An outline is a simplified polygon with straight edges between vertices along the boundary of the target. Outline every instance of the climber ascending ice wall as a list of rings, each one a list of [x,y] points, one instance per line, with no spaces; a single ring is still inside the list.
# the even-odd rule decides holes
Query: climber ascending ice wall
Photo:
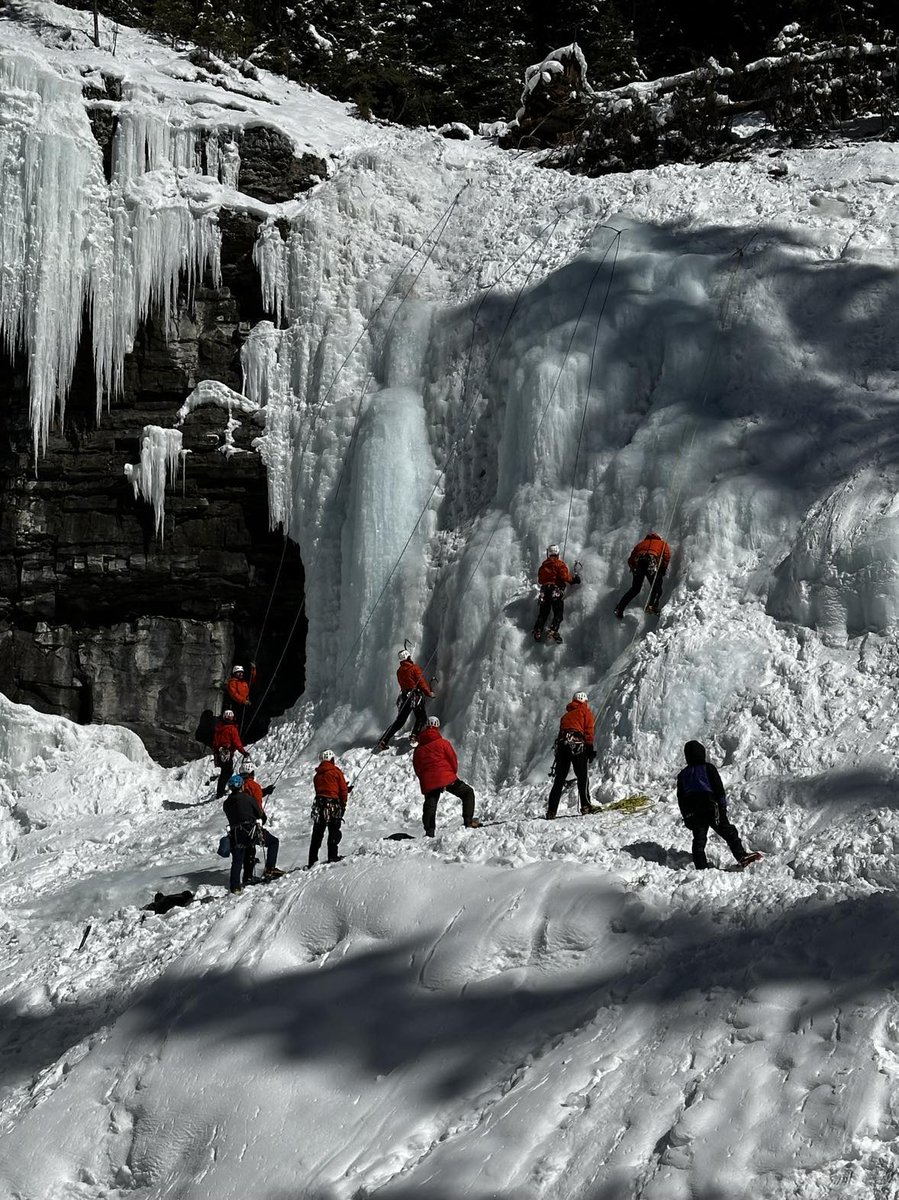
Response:
[[[598,714],[606,783],[663,784],[687,737],[704,736],[717,755],[773,771],[788,745],[792,769],[832,762],[837,742],[805,737],[804,709],[835,694],[865,696],[898,612],[899,528],[895,506],[897,159],[892,146],[782,156],[775,176],[762,159],[586,180],[536,168],[533,159],[488,145],[362,124],[322,100],[265,81],[230,107],[171,70],[166,96],[124,55],[113,65],[123,80],[108,181],[83,108],[75,57],[44,62],[24,46],[0,53],[3,275],[0,279],[0,330],[8,349],[27,350],[36,447],[40,448],[67,389],[84,313],[89,315],[100,404],[115,392],[123,358],[149,309],[171,307],[179,285],[219,267],[218,205],[250,208],[263,222],[254,253],[268,319],[249,331],[242,353],[245,395],[227,402],[260,415],[256,448],[268,468],[271,515],[300,545],[306,570],[309,632],[304,726],[340,746],[375,738],[393,716],[395,654],[407,638],[435,683],[437,710],[475,783],[543,779],[560,713],[573,691],[585,688]],[[250,202],[239,186],[239,125],[264,117],[302,145],[332,151],[332,176],[286,206]],[[620,624],[612,612],[628,581],[627,552],[652,527],[675,549],[661,619],[649,623],[636,603]],[[534,645],[535,573],[550,541],[579,563],[583,584],[569,593],[561,646]],[[154,501],[164,496],[170,437],[155,436],[144,477]],[[774,699],[778,738],[755,703],[760,689]]]
[[[589,691],[615,778],[667,777],[684,739],[701,734],[729,754],[766,743],[752,704],[761,687],[782,691],[781,717],[810,763],[832,751],[802,743],[802,707],[812,683],[835,686],[865,686],[846,665],[851,640],[867,633],[877,646],[896,618],[899,594],[899,532],[893,499],[898,461],[889,429],[895,414],[896,223],[872,221],[872,194],[897,216],[888,175],[854,194],[853,153],[815,158],[815,177],[771,177],[756,164],[730,164],[697,197],[671,191],[679,170],[586,182],[542,171],[491,149],[407,138],[358,156],[317,192],[287,233],[264,228],[256,252],[264,287],[284,326],[258,331],[244,349],[248,393],[268,405],[267,453],[275,515],[286,520],[308,559],[309,692],[327,736],[374,737],[391,716],[395,652],[408,636],[418,659],[439,675],[437,710],[463,749],[473,777],[490,780],[542,777],[564,702],[581,686]],[[626,554],[651,527],[672,541],[674,557],[662,619],[648,624],[638,603],[620,625],[611,611],[627,583]],[[547,542],[561,542],[568,562],[580,559],[583,584],[569,593],[561,647],[534,645],[535,574]]]

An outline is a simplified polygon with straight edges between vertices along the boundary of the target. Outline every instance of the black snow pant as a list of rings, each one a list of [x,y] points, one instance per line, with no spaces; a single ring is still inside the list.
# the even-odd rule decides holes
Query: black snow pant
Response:
[[[556,585],[544,585],[541,589],[538,610],[538,614],[535,629],[542,630],[545,626],[547,618],[552,611],[552,617],[551,628],[557,631],[562,622],[564,614],[564,591]]]
[[[645,555],[638,560],[637,568],[632,572],[632,586],[622,597],[618,603],[616,611],[623,612],[628,606],[640,593],[647,578],[652,581],[652,585],[646,606],[651,608],[658,605],[661,595],[666,569],[664,565],[656,565],[656,559],[649,555]]]
[[[737,830],[728,818],[726,805],[705,794],[698,796],[692,794],[685,797],[682,807],[685,825],[693,833],[692,854],[694,863],[697,868],[704,869],[709,866],[706,854],[707,839],[710,827],[725,841],[735,860],[739,862],[747,853]]]
[[[397,717],[381,737],[380,742],[385,746],[389,745],[390,741],[404,726],[411,712],[415,712],[412,733],[415,737],[427,724],[426,697],[417,688],[401,694]]]
[[[462,802],[463,825],[469,826],[474,816],[475,800],[474,790],[462,780],[457,778],[454,782],[448,785],[445,790],[460,798]],[[437,804],[444,789],[440,788],[426,793],[424,797],[422,819],[425,835],[431,837],[435,836]]]
[[[556,747],[554,770],[554,781],[548,798],[546,816],[551,819],[556,817],[561,796],[568,775],[569,769],[573,769],[577,782],[580,808],[583,813],[590,805],[588,774],[588,761],[585,749],[574,750],[563,742]]]
[[[224,796],[227,789],[228,781],[234,773],[234,760],[232,754],[231,758],[225,763],[219,765],[219,774],[216,787],[216,796],[219,800]]]
[[[327,853],[329,863],[339,859],[338,849],[342,836],[342,809],[338,801],[317,797],[313,809],[314,816],[309,851],[308,865],[312,867],[318,860],[318,855],[326,830],[328,834]]]
[[[267,831],[243,826],[229,828],[231,846],[231,865],[229,886],[232,891],[237,889],[252,876],[252,867],[255,860],[255,845],[260,843],[266,847],[265,870],[272,870],[276,865],[279,847],[279,839]],[[249,872],[245,869],[249,862]]]

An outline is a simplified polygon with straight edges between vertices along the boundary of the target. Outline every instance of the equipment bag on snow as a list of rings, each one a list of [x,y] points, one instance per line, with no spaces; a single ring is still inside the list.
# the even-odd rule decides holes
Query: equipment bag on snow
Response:
[[[231,848],[230,833],[225,833],[220,840],[216,852],[220,856],[224,858],[230,857],[231,853]]]

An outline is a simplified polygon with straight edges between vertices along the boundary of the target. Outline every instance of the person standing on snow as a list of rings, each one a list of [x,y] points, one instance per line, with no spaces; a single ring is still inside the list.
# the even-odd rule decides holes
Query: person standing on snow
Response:
[[[422,817],[425,836],[435,837],[437,804],[444,789],[461,798],[463,823],[466,828],[480,828],[482,823],[474,817],[475,799],[474,790],[457,776],[458,761],[453,746],[439,733],[440,725],[439,717],[433,716],[428,719],[427,726],[421,733],[413,757],[413,769],[418,779],[424,798]]]
[[[246,710],[250,705],[249,697],[251,688],[256,680],[256,670],[255,663],[251,663],[250,675],[248,680],[243,666],[238,664],[234,665],[230,676],[225,685],[225,704],[236,713],[240,729],[242,729]]]
[[[340,861],[338,849],[342,836],[341,827],[351,789],[342,771],[336,763],[333,751],[326,750],[321,753],[321,760],[315,772],[314,783],[315,798],[312,810],[312,833],[310,842],[308,868],[314,866],[318,860],[318,855],[326,829],[328,834],[327,846],[328,862]]]
[[[276,867],[279,845],[279,839],[263,828],[267,819],[256,800],[243,789],[243,780],[239,774],[234,774],[228,781],[229,794],[223,805],[223,811],[228,822],[231,851],[231,862],[229,886],[232,894],[241,894],[244,883],[249,882],[245,870],[245,858],[254,855],[254,846],[260,843],[266,847],[266,860],[263,878],[267,881],[281,876],[285,873]]]
[[[264,797],[271,794],[275,784],[263,789],[255,778],[255,766],[250,762],[246,760],[238,772],[243,782],[243,790],[255,800],[264,814],[265,812]],[[252,880],[255,865],[258,860],[254,846],[245,854],[243,873],[244,884]]]
[[[625,610],[630,603],[640,592],[646,579],[649,578],[652,584],[645,611],[652,614],[658,614],[664,577],[670,562],[671,552],[669,544],[656,533],[651,530],[633,549],[628,559],[628,566],[632,573],[632,585],[616,605],[615,616],[621,621]]]
[[[589,764],[597,756],[594,748],[595,720],[586,692],[578,691],[569,702],[563,715],[555,745],[555,757],[552,772],[554,780],[547,802],[546,820],[556,819],[559,803],[570,768],[574,770],[577,783],[581,814],[586,815],[600,810],[590,802],[588,774]]]
[[[546,549],[547,556],[538,571],[538,581],[540,592],[537,621],[533,633],[534,639],[539,641],[543,635],[544,627],[548,616],[552,611],[552,623],[546,633],[546,639],[561,643],[563,639],[558,631],[564,616],[564,596],[567,585],[578,585],[581,581],[579,574],[572,574],[560,554],[559,545],[551,544]]]
[[[714,765],[706,761],[706,748],[697,741],[690,741],[684,745],[684,754],[687,765],[677,776],[677,799],[684,824],[693,833],[692,852],[694,864],[699,869],[706,869],[709,865],[706,854],[708,832],[711,827],[726,843],[736,861],[743,866],[762,857],[759,852],[747,853],[735,826],[728,819],[726,794],[718,771]]]
[[[434,694],[421,670],[413,660],[410,651],[403,649],[398,654],[400,664],[396,674],[400,690],[397,700],[398,713],[395,720],[382,736],[375,748],[375,752],[381,752],[387,749],[391,740],[405,724],[410,714],[415,713],[412,734],[413,743],[427,722],[426,699],[433,698]]]
[[[219,775],[215,794],[220,800],[224,795],[229,778],[234,772],[234,752],[239,752],[245,759],[249,757],[248,752],[244,746],[236,723],[234,710],[226,709],[216,724],[213,735],[212,746],[214,760],[219,769]]]

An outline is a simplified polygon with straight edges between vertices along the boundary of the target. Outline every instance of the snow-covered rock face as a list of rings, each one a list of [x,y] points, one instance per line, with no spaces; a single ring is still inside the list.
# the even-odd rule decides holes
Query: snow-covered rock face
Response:
[[[896,475],[870,468],[851,477],[811,508],[798,530],[789,555],[777,569],[776,580],[770,596],[769,609],[776,617],[812,627],[837,644],[867,632],[887,635],[899,619],[899,505]]]
[[[284,519],[314,565],[309,570],[310,696],[326,739],[371,737],[388,722],[394,689],[392,656],[407,636],[440,679],[438,709],[473,779],[494,783],[540,776],[563,704],[578,687],[588,688],[611,759],[609,780],[667,773],[686,739],[706,731],[716,752],[753,753],[753,705],[773,660],[795,664],[786,693],[808,686],[808,644],[775,621],[812,625],[832,641],[888,630],[899,594],[893,563],[890,434],[896,383],[890,331],[897,290],[883,208],[893,206],[894,148],[797,157],[788,176],[770,177],[763,162],[586,181],[530,172],[520,160],[403,137],[380,155],[368,149],[318,192],[285,238],[272,224],[261,231],[256,260],[285,328],[259,327],[244,348],[245,390],[268,410],[261,450],[269,467],[273,515]],[[627,582],[626,554],[649,528],[659,529],[675,547],[666,609],[658,628],[643,630],[637,605],[622,627],[610,615]],[[584,586],[568,595],[564,647],[550,653],[530,642],[536,568],[550,540],[583,563]],[[398,406],[401,387],[405,435],[385,438],[380,405]],[[785,718],[810,765],[800,710],[785,698]],[[840,685],[863,695],[869,684],[839,663]]]

